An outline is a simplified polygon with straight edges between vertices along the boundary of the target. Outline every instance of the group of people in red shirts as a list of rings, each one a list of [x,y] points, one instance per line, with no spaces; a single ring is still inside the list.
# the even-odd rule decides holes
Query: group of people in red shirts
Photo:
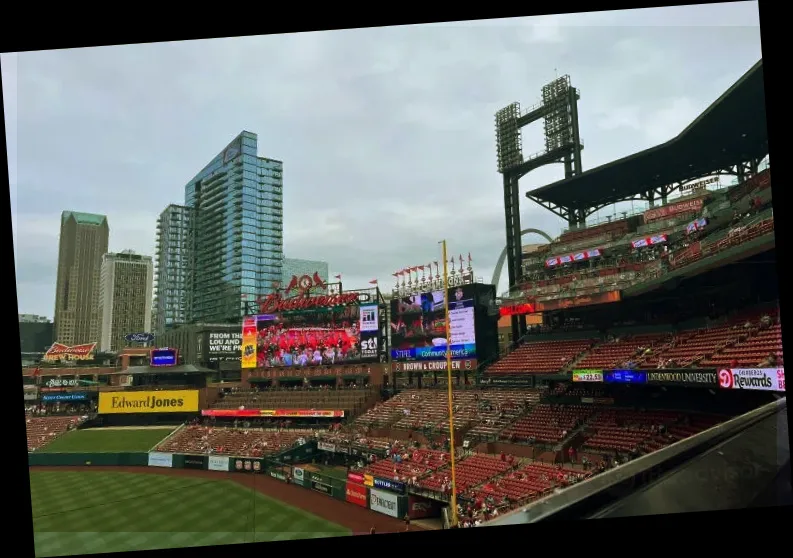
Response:
[[[329,365],[347,361],[355,357],[358,353],[360,339],[357,321],[338,324],[333,323],[316,327],[290,328],[283,324],[273,324],[259,330],[257,336],[258,347],[257,358],[259,367]]]

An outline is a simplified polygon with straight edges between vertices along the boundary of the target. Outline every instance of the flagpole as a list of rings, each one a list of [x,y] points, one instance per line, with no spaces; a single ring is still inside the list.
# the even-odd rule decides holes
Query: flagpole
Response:
[[[446,355],[447,375],[448,405],[450,440],[451,487],[451,518],[450,527],[457,527],[456,471],[456,467],[453,412],[452,364],[451,351],[451,334],[449,312],[448,277],[448,262],[446,241],[442,240],[442,254],[444,263],[443,270],[443,275],[446,337]]]

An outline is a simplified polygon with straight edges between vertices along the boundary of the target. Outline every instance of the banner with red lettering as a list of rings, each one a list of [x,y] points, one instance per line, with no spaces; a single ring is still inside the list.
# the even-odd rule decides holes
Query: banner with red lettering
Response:
[[[346,502],[354,504],[368,509],[368,495],[369,489],[365,486],[348,482],[346,485],[345,498]]]
[[[440,503],[436,501],[411,495],[408,496],[408,516],[412,519],[418,519],[439,517],[441,508]]]
[[[667,241],[667,235],[661,234],[634,240],[630,243],[634,249],[637,249],[654,245],[666,243]]]
[[[592,249],[570,254],[546,259],[545,264],[546,267],[552,267],[576,261],[583,261],[602,256],[602,251],[599,249]]]
[[[201,411],[203,416],[226,417],[262,417],[285,418],[344,418],[344,410],[326,410],[284,409],[269,410],[257,409],[209,409]]]
[[[697,212],[702,209],[704,202],[704,198],[701,197],[656,208],[648,209],[644,214],[644,222],[647,223],[657,220],[671,217],[677,215],[690,212]]]

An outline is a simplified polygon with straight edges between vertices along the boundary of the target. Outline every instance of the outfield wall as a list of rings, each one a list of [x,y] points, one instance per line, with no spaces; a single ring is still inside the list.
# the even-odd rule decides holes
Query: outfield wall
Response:
[[[260,458],[154,452],[94,453],[29,453],[29,466],[135,466],[216,471],[220,473],[253,474],[267,475],[277,480],[299,486],[339,500],[399,519],[409,515],[413,519],[432,516],[425,513],[431,504],[420,503],[413,495],[408,495],[404,484],[352,473],[344,480],[288,464],[310,460],[316,452],[316,444],[311,442],[300,447],[289,450],[277,456]]]

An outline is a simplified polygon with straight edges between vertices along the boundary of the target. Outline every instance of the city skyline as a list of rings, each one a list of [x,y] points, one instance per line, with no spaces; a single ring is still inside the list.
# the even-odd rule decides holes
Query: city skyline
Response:
[[[218,151],[218,144],[246,129],[258,131],[260,153],[286,162],[288,174],[284,197],[284,248],[293,257],[326,259],[349,286],[365,286],[376,277],[384,288],[400,265],[436,259],[437,241],[446,238],[452,253],[472,253],[476,275],[487,277],[504,245],[503,195],[496,165],[493,114],[515,100],[527,107],[538,99],[542,85],[565,73],[582,94],[579,108],[585,170],[666,141],[681,131],[762,56],[756,2],[730,4],[674,7],[484,21],[108,47],[2,55],[19,312],[48,315],[52,312],[57,255],[57,217],[64,204],[60,191],[69,191],[69,206],[108,215],[113,227],[109,250],[130,249],[154,256],[156,221],[165,205],[182,201],[184,181]],[[549,212],[522,198],[522,221],[557,236],[564,224]],[[522,193],[561,178],[561,168],[551,167],[530,174],[520,182]],[[266,71],[256,73],[227,62],[244,56],[269,60]],[[526,154],[541,149],[542,126],[523,135]],[[642,209],[628,204],[613,211]]]

